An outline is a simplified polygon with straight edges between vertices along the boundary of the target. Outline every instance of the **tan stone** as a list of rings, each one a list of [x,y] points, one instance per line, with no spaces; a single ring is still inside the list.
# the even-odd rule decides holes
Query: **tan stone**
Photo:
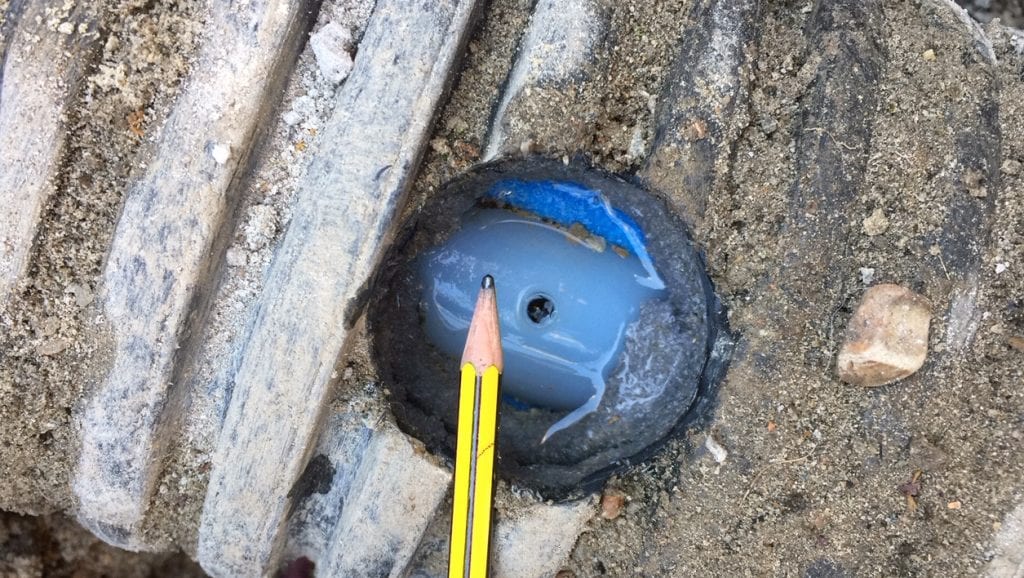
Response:
[[[864,219],[862,223],[864,232],[869,236],[875,236],[880,235],[886,232],[890,223],[884,212],[881,208],[876,208],[870,216]]]
[[[845,339],[838,356],[837,368],[840,379],[851,384],[866,386],[880,386],[906,377],[917,371],[924,364],[928,347],[928,333],[931,316],[930,304],[927,299],[901,286],[892,284],[882,284],[870,288],[865,293],[847,328]]]
[[[625,503],[625,495],[619,492],[613,490],[605,493],[601,499],[601,517],[605,519],[612,520],[618,518],[622,510]]]

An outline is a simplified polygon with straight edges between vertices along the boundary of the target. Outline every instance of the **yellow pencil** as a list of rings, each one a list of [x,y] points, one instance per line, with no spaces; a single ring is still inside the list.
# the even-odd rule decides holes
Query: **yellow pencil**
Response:
[[[449,578],[485,578],[488,574],[489,548],[491,536],[491,518],[493,503],[493,477],[500,391],[500,379],[503,363],[494,281],[488,274],[483,280],[471,322],[461,363],[461,381],[458,416],[452,523],[449,560]]]

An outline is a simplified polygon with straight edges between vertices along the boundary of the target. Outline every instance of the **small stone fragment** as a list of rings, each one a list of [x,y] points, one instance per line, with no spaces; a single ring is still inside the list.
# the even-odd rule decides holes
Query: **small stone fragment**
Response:
[[[442,137],[432,139],[429,143],[433,151],[441,155],[451,155],[451,149],[446,139]]]
[[[42,342],[37,348],[37,352],[41,355],[48,356],[55,355],[65,350],[69,346],[69,342],[63,338],[55,337]]]
[[[249,209],[246,223],[243,230],[246,248],[251,251],[257,251],[268,245],[276,233],[278,218],[276,210],[270,205],[256,205]]]
[[[715,461],[720,464],[724,462],[728,456],[728,452],[725,447],[720,444],[719,442],[709,435],[706,439],[705,444],[706,449],[710,452]]]
[[[881,208],[876,208],[869,217],[865,218],[862,224],[864,232],[869,236],[876,236],[885,233],[889,226],[889,221],[884,212]]]
[[[601,517],[608,520],[612,520],[618,518],[625,504],[625,495],[618,491],[610,490],[603,495],[601,501]]]
[[[985,186],[985,175],[980,170],[970,169],[964,172],[963,181],[970,195],[977,198],[983,198],[987,196],[987,190]]]
[[[222,144],[217,144],[212,147],[211,154],[217,163],[222,165],[226,163],[230,157],[231,151],[230,145]]]
[[[301,122],[302,118],[299,112],[293,110],[289,110],[282,115],[282,119],[286,125],[290,126],[294,126]]]
[[[40,325],[38,329],[39,333],[43,336],[50,336],[55,334],[60,328],[60,320],[55,317],[47,317]]]
[[[1008,344],[1013,348],[1019,351],[1024,352],[1024,337],[1020,336],[1011,336],[1008,340]]]
[[[953,500],[955,501],[951,501],[947,504],[947,508],[951,510],[958,510],[960,509],[962,505],[960,501],[958,500]]]
[[[633,130],[630,142],[627,151],[627,155],[631,158],[637,159],[645,157],[649,147],[643,128],[638,124]]]
[[[310,45],[323,78],[330,83],[336,85],[345,80],[353,68],[353,61],[350,51],[352,47],[352,39],[350,31],[335,22],[330,22],[324,26],[310,37]]]
[[[1005,272],[1008,268],[1008,264],[1006,263],[997,263],[995,267],[995,270],[996,274],[1001,274]]]
[[[926,61],[934,61],[936,58],[936,52],[932,49],[928,49],[922,53],[922,58]]]
[[[91,290],[87,286],[79,284],[70,284],[65,291],[73,296],[75,303],[78,307],[85,307],[92,303],[94,299],[94,296]]]
[[[702,120],[698,119],[694,119],[682,130],[682,136],[689,141],[695,141],[702,140],[707,137],[708,133],[707,124]]]
[[[227,263],[229,267],[243,267],[247,265],[248,259],[248,255],[246,251],[236,247],[232,247],[227,250],[225,257]]]
[[[1001,166],[1001,172],[1006,175],[1011,176],[1015,176],[1021,173],[1022,163],[1016,160],[1012,159],[1006,159]]]
[[[892,284],[881,284],[869,288],[865,293],[847,328],[845,339],[838,356],[837,368],[840,379],[851,384],[872,387],[887,384],[909,376],[918,370],[923,364],[927,355],[929,326],[931,317],[930,304],[927,299],[901,286]]]
[[[861,280],[864,285],[870,285],[874,280],[875,272],[874,268],[861,267],[859,270],[861,276]]]

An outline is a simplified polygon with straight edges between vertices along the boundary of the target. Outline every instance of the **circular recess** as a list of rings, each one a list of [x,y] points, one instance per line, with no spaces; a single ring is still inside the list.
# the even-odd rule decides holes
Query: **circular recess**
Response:
[[[721,356],[710,356],[721,318],[719,305],[683,224],[658,198],[622,180],[591,170],[536,159],[485,164],[453,181],[428,200],[413,220],[404,224],[380,271],[376,300],[368,313],[374,355],[399,424],[431,449],[450,456],[454,450],[458,396],[459,362],[481,277],[487,273],[495,278],[505,360],[498,451],[498,474],[556,500],[593,487],[617,469],[639,460],[709,403],[712,376]]]

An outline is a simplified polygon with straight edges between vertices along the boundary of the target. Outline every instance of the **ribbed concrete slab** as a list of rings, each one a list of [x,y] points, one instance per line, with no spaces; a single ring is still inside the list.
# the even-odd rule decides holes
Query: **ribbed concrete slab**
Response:
[[[183,401],[176,386],[175,367],[185,349],[189,324],[203,320],[204,285],[208,282],[219,255],[216,244],[235,200],[239,169],[245,166],[261,122],[271,111],[309,24],[304,2],[251,2],[239,7],[231,2],[213,1],[198,61],[160,135],[153,160],[128,192],[103,275],[102,312],[115,340],[112,365],[81,413],[82,444],[74,485],[79,502],[79,520],[110,543],[129,548],[142,548],[134,533],[146,510],[168,444],[180,421]]]
[[[545,87],[558,88],[570,82],[583,79],[599,44],[607,31],[607,13],[596,0],[539,0],[536,4],[527,29],[521,41],[518,54],[494,116],[483,160],[490,160],[502,154],[519,151],[521,143],[529,138],[537,128],[523,123],[515,113],[516,106],[530,100],[532,91]],[[541,94],[533,95],[533,101],[541,100]]]
[[[251,330],[240,346],[238,371],[214,460],[199,533],[199,561],[214,575],[250,575],[269,571],[279,551],[290,500],[287,496],[309,458],[309,447],[316,434],[334,370],[358,306],[359,291],[372,272],[395,209],[411,182],[437,108],[456,64],[476,5],[474,1],[412,2],[379,1],[363,38],[351,75],[340,90],[334,114],[323,129],[324,150],[312,161],[300,186],[293,217],[273,265]]]
[[[360,409],[368,406],[357,401],[329,419],[323,436],[293,493],[295,508],[289,519],[289,535],[285,558],[291,560],[304,556],[315,563],[319,576],[402,576],[424,533],[449,488],[452,473],[395,426],[387,417]]]
[[[654,143],[642,174],[648,185],[677,199],[681,213],[692,227],[700,227],[714,184],[723,178],[728,168],[729,144],[734,142],[745,121],[744,115],[750,74],[750,60],[756,52],[759,35],[757,21],[760,10],[760,0],[696,0],[690,12],[692,26],[687,28],[681,40],[673,72],[660,100]]]
[[[0,305],[6,300],[8,294],[24,273],[44,203],[56,185],[53,180],[60,162],[66,136],[66,117],[76,95],[82,75],[94,55],[92,51],[99,36],[95,29],[96,14],[87,7],[71,5],[56,12],[47,0],[16,2],[10,9],[0,33],[0,180],[0,284]]]

